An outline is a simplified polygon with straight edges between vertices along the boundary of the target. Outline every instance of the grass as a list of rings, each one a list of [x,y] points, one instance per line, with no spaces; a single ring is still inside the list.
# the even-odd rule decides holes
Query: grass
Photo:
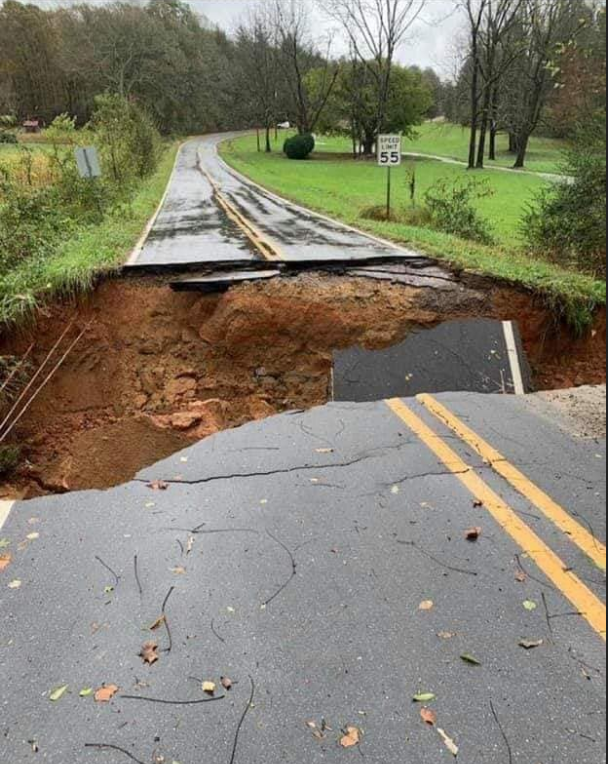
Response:
[[[416,129],[417,137],[412,140],[404,140],[404,151],[431,155],[468,163],[468,150],[469,130],[449,123],[427,122]],[[549,138],[532,136],[526,166],[529,172],[560,174],[562,167],[562,153],[567,146],[565,142]],[[514,163],[514,156],[508,150],[508,135],[500,133],[498,140],[498,149],[497,160],[493,162],[488,160],[486,164],[487,168],[497,167],[512,168]],[[344,153],[352,151],[352,145],[348,139],[339,137],[320,137],[318,144],[319,151]]]
[[[111,214],[99,226],[84,226],[69,239],[50,258],[26,260],[18,267],[0,276],[0,322],[10,324],[30,316],[41,304],[58,296],[77,293],[90,288],[99,275],[117,270],[125,261],[157,207],[165,191],[174,163],[178,144],[172,144],[165,152],[156,173],[143,183],[130,204]]]
[[[429,229],[393,222],[377,222],[363,218],[362,213],[367,207],[383,204],[385,189],[385,175],[373,162],[321,159],[304,162],[291,162],[275,147],[275,154],[257,153],[255,137],[248,136],[223,144],[221,151],[226,161],[236,169],[266,187],[296,202],[372,233],[429,254],[465,270],[518,284],[540,294],[567,318],[580,332],[589,324],[597,307],[606,303],[606,284],[587,275],[565,270],[549,262],[530,256],[525,252],[519,233],[519,222],[526,206],[548,181],[531,176],[492,172],[480,173],[474,176],[487,178],[495,190],[494,197],[480,201],[480,208],[493,224],[499,244],[491,247],[480,245]],[[466,170],[426,160],[416,163],[420,193],[438,178],[461,177]],[[402,168],[401,177],[395,172],[394,195],[396,206],[407,206],[406,170]]]

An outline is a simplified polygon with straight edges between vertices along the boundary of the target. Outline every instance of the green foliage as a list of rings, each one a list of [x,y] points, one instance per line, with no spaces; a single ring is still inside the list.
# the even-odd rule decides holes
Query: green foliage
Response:
[[[148,115],[136,104],[117,95],[107,94],[96,98],[96,109],[91,122],[102,156],[103,165],[113,182],[122,188],[127,188],[134,180],[146,178],[153,173],[156,168],[159,157],[160,137]]]
[[[297,135],[287,139],[284,145],[284,152],[289,159],[302,161],[307,159],[314,150],[315,146],[315,140],[313,136],[309,134],[305,134],[303,135]]]
[[[574,181],[557,185],[539,196],[537,204],[531,207],[524,221],[524,232],[532,248],[566,267],[572,267],[602,278],[606,278],[606,206],[607,202],[606,185],[606,115],[601,113],[594,121],[580,130],[575,146],[568,153],[565,171]]]
[[[489,224],[479,213],[474,201],[493,195],[493,191],[488,184],[470,180],[457,180],[451,184],[448,180],[441,180],[427,191],[425,195],[425,203],[434,227],[441,231],[466,239],[488,245],[494,243],[494,238]]]
[[[21,456],[21,452],[20,447],[9,445],[7,446],[0,446],[0,476],[3,476],[9,473],[15,469],[19,463]]]
[[[0,144],[9,144],[14,145],[18,143],[17,136],[12,132],[6,131],[0,129]]]

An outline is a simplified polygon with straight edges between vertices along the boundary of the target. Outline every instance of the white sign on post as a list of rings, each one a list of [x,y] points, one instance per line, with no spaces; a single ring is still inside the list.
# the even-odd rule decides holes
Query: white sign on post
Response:
[[[378,164],[382,167],[396,167],[402,164],[402,135],[380,135],[378,139]]]
[[[93,179],[101,177],[101,169],[97,149],[94,147],[87,147],[85,148],[77,148],[75,151],[76,159],[79,172],[82,178]]]

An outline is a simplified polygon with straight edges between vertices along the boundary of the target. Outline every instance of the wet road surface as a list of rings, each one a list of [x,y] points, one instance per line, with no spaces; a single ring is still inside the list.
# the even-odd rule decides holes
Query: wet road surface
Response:
[[[0,761],[15,764],[38,761],[59,764],[178,762],[182,764],[312,764],[362,759],[370,764],[438,764],[452,760],[451,745],[466,764],[600,764],[605,761],[605,441],[577,440],[556,427],[550,415],[524,398],[452,394],[435,398],[361,404],[334,404],[306,413],[287,414],[215,436],[141,473],[131,484],[106,492],[86,492],[16,504],[0,534],[4,553],[13,557],[0,575]],[[105,685],[120,688],[110,703],[99,703],[87,693]],[[147,666],[138,654],[148,640],[157,644],[159,661]],[[356,728],[361,743],[349,752],[339,744],[347,727]],[[419,693],[436,716],[435,728],[422,722]],[[201,691],[203,680],[218,685],[214,702]],[[231,678],[232,690],[222,689],[221,677]],[[67,687],[54,702],[49,693]]]
[[[181,150],[164,205],[147,241],[132,257],[129,266],[158,267],[212,264],[237,261],[250,262],[267,260],[292,262],[315,261],[358,261],[379,258],[399,258],[420,262],[419,254],[373,238],[278,198],[251,182],[228,167],[218,155],[218,144],[235,136],[224,134],[190,140]]]

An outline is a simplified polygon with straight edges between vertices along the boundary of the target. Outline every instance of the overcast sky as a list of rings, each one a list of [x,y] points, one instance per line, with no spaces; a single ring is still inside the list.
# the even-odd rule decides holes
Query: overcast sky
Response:
[[[444,76],[450,76],[453,70],[454,52],[454,44],[463,24],[462,16],[456,12],[456,0],[427,0],[427,8],[421,19],[411,31],[410,39],[406,40],[399,51],[399,60],[403,63],[433,68]],[[234,31],[240,21],[247,16],[248,10],[264,0],[186,0],[194,9],[202,13],[212,22],[229,32]],[[337,34],[330,34],[336,23],[325,17],[315,2],[311,21],[316,37],[320,38],[332,36],[334,53],[339,54],[346,51],[346,47]],[[28,0],[42,6],[54,5],[59,3],[82,2],[82,0]],[[92,0],[99,4],[111,0]]]

